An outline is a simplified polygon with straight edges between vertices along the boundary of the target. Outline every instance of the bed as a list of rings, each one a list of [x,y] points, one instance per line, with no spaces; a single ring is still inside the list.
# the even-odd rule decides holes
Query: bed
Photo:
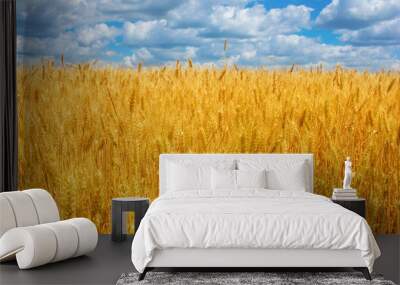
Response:
[[[141,273],[138,279],[143,279],[148,271],[155,268],[212,267],[236,268],[241,271],[245,268],[296,267],[351,267],[363,272],[365,278],[370,279],[374,261],[379,256],[380,252],[369,226],[362,217],[332,202],[327,198],[313,193],[313,154],[161,154],[159,164],[159,198],[154,200],[136,232],[132,245],[132,261],[136,269]]]

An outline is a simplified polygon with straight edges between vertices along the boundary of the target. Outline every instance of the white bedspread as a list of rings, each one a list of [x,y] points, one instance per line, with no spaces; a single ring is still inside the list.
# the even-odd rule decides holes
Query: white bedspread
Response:
[[[367,267],[372,272],[374,260],[381,255],[372,233],[365,219],[354,213],[341,207],[322,196],[305,192],[250,189],[237,191],[223,191],[213,192],[190,191],[174,192],[161,196],[153,202],[141,223],[134,238],[132,246],[132,261],[136,269],[141,273],[151,260],[155,249],[176,248],[262,248],[341,249],[359,249]]]

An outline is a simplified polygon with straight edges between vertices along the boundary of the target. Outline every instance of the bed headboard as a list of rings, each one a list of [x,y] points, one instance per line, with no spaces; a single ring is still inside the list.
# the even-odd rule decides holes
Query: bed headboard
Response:
[[[308,187],[307,192],[313,193],[313,177],[314,169],[313,154],[160,154],[159,165],[159,195],[165,194],[166,190],[167,178],[166,169],[167,165],[167,161],[182,160],[192,160],[210,161],[227,160],[232,159],[232,161],[243,159],[265,159],[273,161],[279,160],[280,161],[284,160],[289,162],[294,161],[304,160],[308,166],[309,171],[308,172],[309,176],[307,180],[308,180]]]

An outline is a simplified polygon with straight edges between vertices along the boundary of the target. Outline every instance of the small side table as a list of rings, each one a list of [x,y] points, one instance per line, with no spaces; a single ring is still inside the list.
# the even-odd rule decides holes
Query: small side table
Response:
[[[149,199],[145,198],[137,197],[125,197],[121,198],[112,198],[112,241],[122,241],[126,239],[126,212],[133,211],[135,214],[135,233],[138,228],[140,223],[140,222],[144,216],[149,206]]]
[[[365,218],[366,206],[366,200],[363,198],[355,198],[353,199],[344,200],[336,199],[332,199],[333,202],[342,206],[343,207],[356,213],[364,218]]]

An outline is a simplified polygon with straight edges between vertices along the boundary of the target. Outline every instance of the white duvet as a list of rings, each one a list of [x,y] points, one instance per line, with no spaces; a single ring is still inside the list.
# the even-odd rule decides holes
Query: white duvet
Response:
[[[136,269],[141,273],[151,260],[155,249],[176,248],[263,248],[340,249],[359,249],[367,267],[372,272],[374,260],[380,256],[380,252],[369,226],[364,218],[332,202],[326,197],[305,192],[250,189],[237,191],[220,191],[216,192],[200,191],[182,191],[168,193],[156,199],[152,204],[141,222],[132,244],[132,261]]]

